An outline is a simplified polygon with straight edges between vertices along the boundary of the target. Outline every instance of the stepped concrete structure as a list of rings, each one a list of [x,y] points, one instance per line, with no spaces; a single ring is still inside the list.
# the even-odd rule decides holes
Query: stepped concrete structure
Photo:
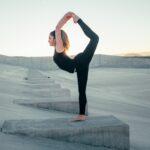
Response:
[[[28,72],[28,76],[25,81],[26,82],[30,85],[29,87],[22,91],[22,94],[26,97],[31,98],[29,99],[14,99],[13,101],[14,103],[26,106],[49,110],[55,110],[69,113],[73,113],[78,114],[79,112],[79,103],[78,99],[74,100],[73,99],[71,96],[70,90],[66,88],[62,88],[60,85],[55,83],[54,79],[50,78],[48,78],[38,71],[29,69]],[[88,105],[87,103],[85,114],[88,115]],[[37,84],[38,82],[38,87],[42,87],[38,89],[36,88]],[[28,88],[32,85],[33,85],[35,86],[31,88]],[[47,87],[43,87],[46,83]],[[59,85],[60,86],[55,86],[55,85]]]
[[[150,70],[150,58],[140,58],[112,56],[98,55],[94,55],[90,67],[89,77],[87,87],[87,96],[88,104],[86,108],[86,111],[88,119],[81,122],[71,122],[71,121],[79,111],[78,98],[78,88],[76,74],[70,74],[59,69],[53,62],[51,57],[45,57],[33,58],[0,56],[0,68],[1,72],[0,77],[0,126],[1,130],[0,135],[0,149],[5,150],[9,149],[16,150],[24,150],[28,147],[29,149],[44,150],[50,149],[57,150],[74,149],[87,150],[117,150],[128,149],[132,150],[139,149],[146,150],[150,149],[149,141],[150,137],[150,122],[149,118],[150,114],[149,76]],[[19,142],[24,144],[24,147],[19,146],[18,140]],[[55,142],[59,145],[56,147]],[[38,142],[40,145],[36,146]]]

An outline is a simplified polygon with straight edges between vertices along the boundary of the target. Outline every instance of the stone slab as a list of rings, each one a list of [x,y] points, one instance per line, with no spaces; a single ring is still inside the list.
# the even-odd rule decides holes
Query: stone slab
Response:
[[[42,109],[53,110],[65,112],[69,113],[78,114],[79,114],[79,102],[77,101],[69,101],[71,100],[65,101],[56,101],[46,102],[42,102],[42,100],[39,102],[27,100],[25,101],[21,101],[17,100],[19,101],[15,101],[13,102],[21,105],[28,106],[29,106]],[[88,104],[87,102],[85,114],[88,115]]]
[[[39,84],[50,83],[54,83],[56,81],[52,80],[26,80],[27,83],[34,84]]]
[[[54,89],[50,91],[45,90],[43,91],[37,91],[33,90],[27,91],[22,91],[23,95],[29,96],[44,97],[62,97],[66,96],[64,97],[71,96],[70,90],[68,89],[62,88],[64,89],[57,89],[59,90],[55,89]]]
[[[19,103],[17,104],[22,103],[29,103],[44,102],[51,102],[66,101],[74,101],[77,99],[70,97],[61,97],[61,99],[58,97],[54,97],[52,98],[31,98],[33,99],[29,98],[24,98],[20,99],[22,98],[14,99],[13,98],[13,103],[17,103],[15,104]]]
[[[26,135],[32,137],[43,137],[48,138],[65,141],[69,142],[73,142],[85,144],[95,146],[102,146],[110,148],[112,148],[120,150],[129,150],[130,148],[129,131],[129,125],[128,125],[115,117],[111,115],[107,116],[89,116],[87,120],[78,122],[71,122],[72,118],[63,118],[49,119],[33,120],[29,119],[21,120],[6,120],[3,125],[1,129],[3,133],[16,134]]]
[[[47,84],[41,83],[43,84],[23,84],[23,86],[26,86],[28,88],[40,89],[49,88],[49,89],[54,88],[59,88],[62,86],[59,84],[54,83],[56,84],[53,83],[45,83]]]

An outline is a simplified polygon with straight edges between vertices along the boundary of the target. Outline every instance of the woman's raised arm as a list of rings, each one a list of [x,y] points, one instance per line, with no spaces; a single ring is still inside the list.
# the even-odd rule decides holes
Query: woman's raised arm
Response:
[[[61,19],[56,26],[56,28],[57,28],[61,29],[64,25],[72,16],[72,12],[69,12],[65,14]]]
[[[61,36],[61,29],[68,20],[72,17],[72,13],[71,12],[67,12],[69,13],[66,13],[63,17],[58,23],[56,26],[55,31],[56,43],[56,47],[57,51],[62,52],[64,50],[63,43]]]

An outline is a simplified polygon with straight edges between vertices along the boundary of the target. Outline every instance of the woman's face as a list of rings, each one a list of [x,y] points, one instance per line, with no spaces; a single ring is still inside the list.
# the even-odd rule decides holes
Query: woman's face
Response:
[[[48,41],[50,46],[55,46],[55,40],[53,36],[49,35],[49,37]]]

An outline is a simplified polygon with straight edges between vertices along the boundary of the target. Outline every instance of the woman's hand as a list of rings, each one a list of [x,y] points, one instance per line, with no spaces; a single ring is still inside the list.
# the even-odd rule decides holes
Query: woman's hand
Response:
[[[69,19],[73,17],[74,13],[70,11],[65,14],[66,19]]]
[[[66,22],[71,18],[73,18],[74,23],[77,23],[78,19],[80,19],[76,14],[70,11],[66,13],[63,17],[58,23],[56,27],[57,29],[61,29]]]
[[[73,17],[74,13],[70,11],[69,13],[68,11],[58,23],[56,27],[56,28],[60,28],[59,29],[63,27],[63,26],[69,19]]]
[[[78,23],[76,22],[81,18],[75,14],[73,14],[73,19],[74,23]]]
[[[74,13],[70,11],[71,12],[66,13],[66,18],[70,19],[72,16],[74,23],[77,23],[78,19],[79,19],[81,18]]]
[[[79,19],[81,18],[74,13],[70,11],[68,12],[64,15],[64,17],[67,21],[71,18],[73,18],[74,23],[77,23],[78,19]]]

